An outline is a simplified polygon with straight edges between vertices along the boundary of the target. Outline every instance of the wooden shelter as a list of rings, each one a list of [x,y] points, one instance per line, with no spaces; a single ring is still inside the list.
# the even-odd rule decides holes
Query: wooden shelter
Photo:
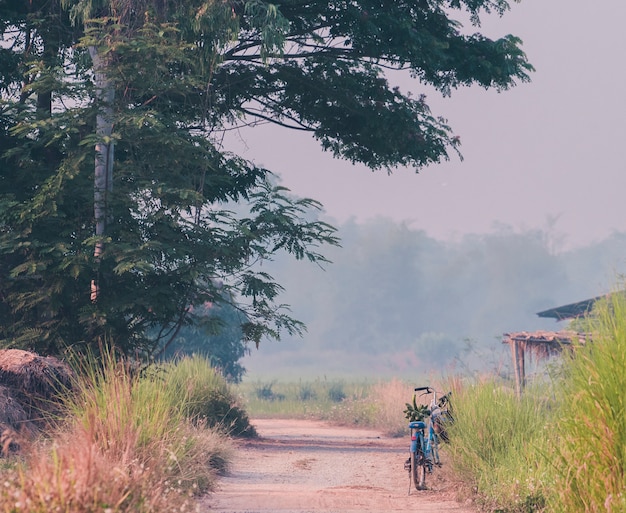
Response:
[[[558,354],[565,348],[570,347],[574,344],[584,344],[589,338],[589,334],[564,330],[556,332],[545,331],[527,332],[505,333],[503,337],[503,343],[508,344],[511,349],[515,378],[517,395],[520,396],[526,383],[525,370],[525,358],[527,353],[536,360],[548,358],[550,356]]]
[[[525,357],[526,353],[538,360],[560,353],[565,347],[571,347],[575,344],[583,344],[590,339],[590,334],[567,330],[559,331],[545,331],[505,333],[503,337],[503,343],[510,345],[515,376],[517,396],[520,396],[526,383],[525,370]],[[559,321],[573,319],[587,315],[597,301],[608,297],[612,294],[608,294],[546,310],[537,313],[538,317],[553,318]],[[626,291],[621,291],[623,295]]]

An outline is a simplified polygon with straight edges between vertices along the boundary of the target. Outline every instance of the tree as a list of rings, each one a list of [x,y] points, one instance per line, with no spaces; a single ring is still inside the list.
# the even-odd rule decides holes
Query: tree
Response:
[[[492,40],[479,34],[465,35],[451,14],[466,10],[476,25],[482,12],[503,13],[509,6],[504,0],[377,1],[367,0],[335,3],[289,0],[279,6],[258,0],[207,2],[203,0],[155,3],[144,0],[11,0],[0,6],[0,29],[5,42],[0,49],[0,273],[0,338],[4,345],[24,346],[43,352],[58,352],[68,346],[89,346],[104,338],[122,350],[150,355],[176,336],[195,306],[234,297],[247,314],[242,333],[250,341],[304,329],[277,301],[282,287],[255,264],[282,250],[317,263],[325,262],[318,246],[338,243],[333,228],[311,215],[320,205],[312,199],[293,199],[285,189],[277,186],[270,172],[220,149],[221,133],[242,123],[271,122],[312,133],[325,149],[340,157],[377,169],[404,166],[422,167],[446,158],[460,144],[444,120],[431,113],[424,96],[414,98],[389,85],[383,71],[402,68],[448,95],[457,86],[474,84],[504,89],[527,79],[531,68],[514,35]]]
[[[200,355],[208,359],[213,367],[219,369],[228,381],[240,383],[246,371],[240,362],[243,357],[251,352],[243,337],[241,326],[245,321],[241,312],[228,303],[218,305],[206,304],[194,310],[193,321],[190,325],[184,326],[180,329],[175,340],[166,347],[162,348],[161,356],[164,360],[184,356]]]

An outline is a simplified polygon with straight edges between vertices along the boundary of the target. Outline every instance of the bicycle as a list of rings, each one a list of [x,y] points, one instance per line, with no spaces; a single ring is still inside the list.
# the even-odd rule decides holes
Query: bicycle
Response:
[[[440,466],[439,449],[439,438],[443,435],[442,440],[447,441],[448,439],[444,423],[453,418],[449,410],[451,391],[437,399],[437,391],[429,387],[418,387],[413,390],[417,392],[424,391],[423,395],[432,393],[433,395],[429,408],[424,405],[417,405],[415,393],[413,397],[413,404],[406,403],[407,408],[404,413],[409,422],[411,441],[409,458],[405,463],[405,469],[409,471],[410,478],[409,487],[409,495],[411,488],[411,481],[417,490],[426,490],[426,473],[432,473],[433,465]],[[428,417],[428,425],[424,421]]]

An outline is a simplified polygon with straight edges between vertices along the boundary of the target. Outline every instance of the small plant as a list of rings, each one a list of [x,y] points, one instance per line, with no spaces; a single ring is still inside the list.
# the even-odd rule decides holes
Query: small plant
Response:
[[[263,383],[256,386],[255,390],[255,394],[258,400],[271,401],[275,400],[276,396],[273,390],[274,382],[268,383]]]
[[[412,422],[415,421],[423,421],[426,417],[430,415],[430,411],[427,406],[422,404],[418,405],[416,401],[416,397],[417,396],[413,395],[412,403],[406,403],[406,408],[404,411],[405,418]]]
[[[305,383],[303,384],[301,383],[299,388],[298,397],[301,401],[309,401],[317,399],[317,394],[312,385]]]
[[[346,399],[346,394],[344,390],[344,386],[343,383],[333,383],[328,390],[327,396],[330,400],[335,403],[339,403]]]

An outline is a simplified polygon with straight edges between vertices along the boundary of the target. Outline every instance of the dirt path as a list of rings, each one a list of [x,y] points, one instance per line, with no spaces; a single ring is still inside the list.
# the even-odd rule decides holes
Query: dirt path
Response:
[[[444,512],[471,513],[477,512],[468,504],[461,504],[455,500],[459,484],[451,478],[443,456],[443,467],[426,476],[429,490],[419,492],[412,489],[409,496],[409,477],[403,467],[408,451],[406,438],[387,438],[377,431],[334,426],[318,421],[274,419],[262,419],[254,422],[260,435],[260,440],[239,442],[236,459],[229,475],[221,479],[220,489],[201,503],[200,511],[204,513],[302,513],[315,512],[334,513],[412,511],[420,513],[440,513]]]

